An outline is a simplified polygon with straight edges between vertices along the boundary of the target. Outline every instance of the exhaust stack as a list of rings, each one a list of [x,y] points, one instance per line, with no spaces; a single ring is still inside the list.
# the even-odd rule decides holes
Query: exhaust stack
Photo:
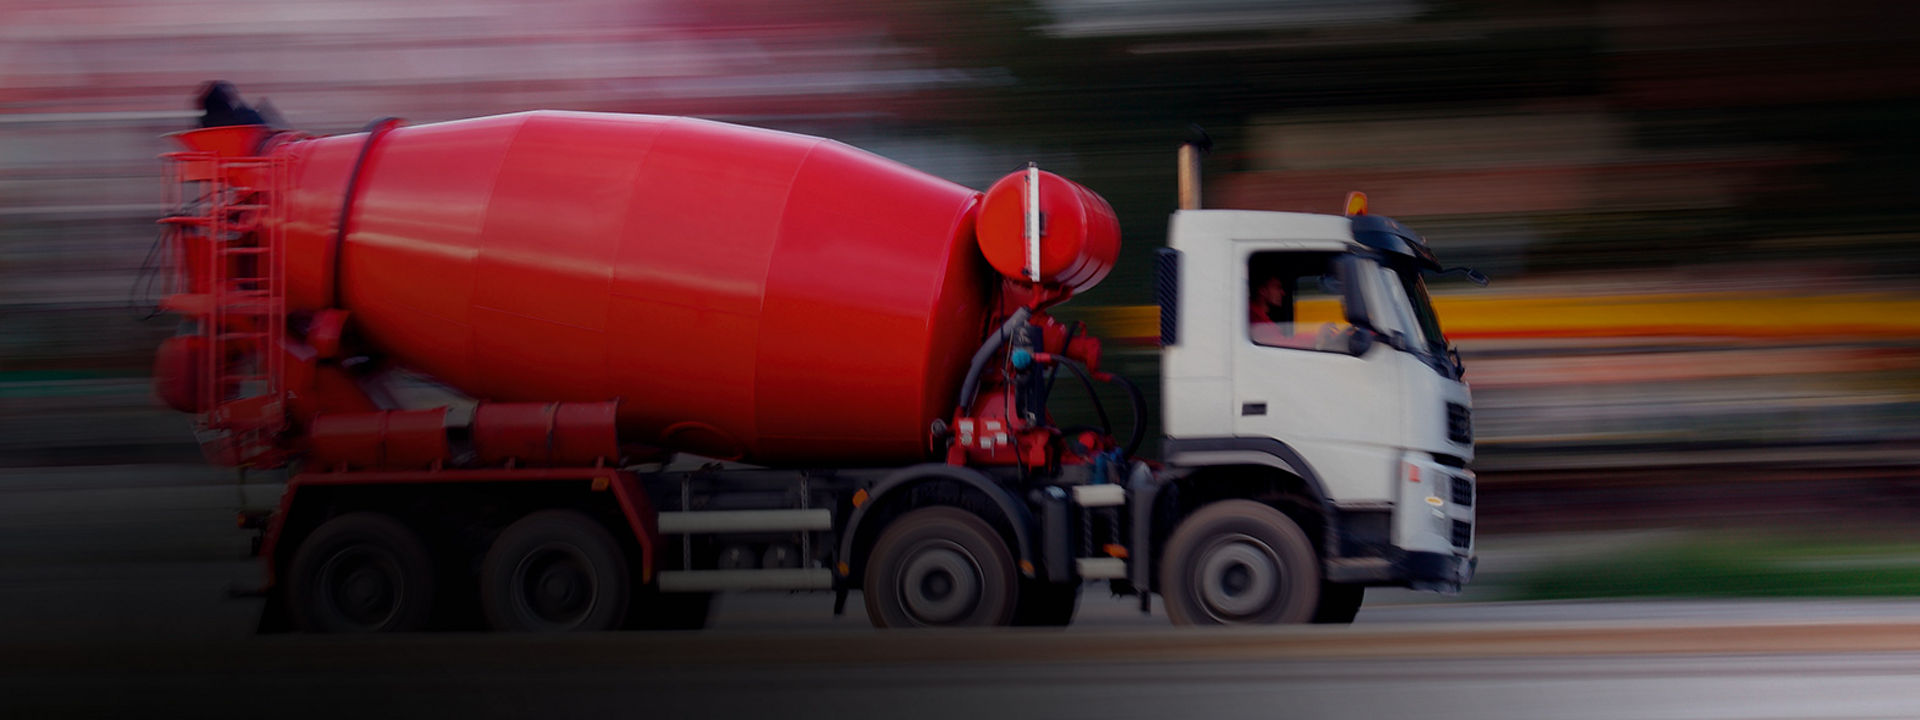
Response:
[[[1191,125],[1188,129],[1189,138],[1180,147],[1178,153],[1178,210],[1196,210],[1201,208],[1201,158],[1212,149],[1212,140],[1199,125]]]

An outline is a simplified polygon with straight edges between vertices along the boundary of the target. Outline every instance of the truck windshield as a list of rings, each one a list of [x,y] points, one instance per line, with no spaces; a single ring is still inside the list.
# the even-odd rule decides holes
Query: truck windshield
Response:
[[[1427,348],[1435,354],[1444,356],[1447,351],[1447,342],[1439,323],[1438,317],[1432,306],[1422,274],[1416,270],[1407,269],[1397,272]]]
[[[1396,346],[1415,356],[1444,376],[1457,379],[1464,372],[1442,331],[1420,268],[1388,262],[1380,266],[1375,277],[1384,288],[1387,307],[1381,309],[1384,313],[1376,313],[1377,330],[1405,334],[1405,344]]]

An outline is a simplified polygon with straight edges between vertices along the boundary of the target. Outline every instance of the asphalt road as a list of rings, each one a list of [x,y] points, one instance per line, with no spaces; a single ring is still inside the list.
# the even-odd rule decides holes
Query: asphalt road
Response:
[[[1685,627],[1681,628],[1463,626],[1450,633],[1297,628],[1232,633],[1155,630],[1072,633],[869,634],[860,640],[838,632],[609,635],[591,637],[427,636],[341,639],[286,637],[197,645],[15,646],[0,663],[0,708],[10,717],[169,715],[204,717],[357,717],[968,718],[1903,718],[1920,717],[1920,625]],[[1832,650],[1834,636],[1874,649],[1870,652]]]
[[[1604,602],[1506,603],[1376,591],[1352,628],[1300,627],[1205,631],[1170,628],[1163,617],[1088,587],[1075,627],[1059,630],[952,633],[877,632],[868,627],[856,596],[845,617],[833,618],[829,594],[728,596],[709,632],[552,638],[455,634],[363,638],[255,637],[249,632],[260,601],[224,597],[226,587],[256,582],[259,574],[230,518],[235,505],[268,503],[278,492],[271,484],[236,489],[227,473],[179,465],[0,469],[0,717],[319,717],[478,716],[482,717],[913,718],[1913,718],[1920,709],[1920,603],[1901,601]],[[1562,536],[1486,540],[1486,571],[1550,561],[1566,547],[1592,548],[1618,539]]]

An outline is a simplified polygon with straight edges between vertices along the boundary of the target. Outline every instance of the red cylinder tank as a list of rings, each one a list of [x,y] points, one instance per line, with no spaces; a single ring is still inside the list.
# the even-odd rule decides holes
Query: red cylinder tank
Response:
[[[1119,224],[1113,209],[1102,197],[1081,185],[1049,172],[1035,170],[1008,174],[988,189],[979,214],[978,231],[980,249],[994,268],[1007,277],[1030,282],[1036,273],[1031,266],[1032,254],[1037,250],[1039,282],[1064,287],[1077,293],[1103,280],[1116,261],[1120,244]],[[1037,198],[1040,215],[1038,248],[1029,248],[1027,214],[1031,200]],[[1038,181],[1037,193],[1030,185],[1030,178]]]
[[[692,119],[610,114],[534,112],[374,132],[289,142],[275,151],[291,157],[293,177],[285,237],[289,304],[293,309],[346,308],[356,335],[396,359],[487,401],[598,401],[618,398],[622,439],[766,464],[876,465],[926,458],[929,422],[950,414],[968,357],[984,336],[989,283],[973,234],[980,193],[834,141]]]

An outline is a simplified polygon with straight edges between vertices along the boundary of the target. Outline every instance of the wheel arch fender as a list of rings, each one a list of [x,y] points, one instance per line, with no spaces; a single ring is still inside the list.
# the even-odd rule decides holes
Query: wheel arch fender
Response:
[[[848,586],[857,585],[865,562],[859,540],[879,533],[881,520],[900,514],[895,512],[880,512],[875,509],[906,510],[895,506],[915,487],[931,483],[951,483],[975,492],[989,500],[1000,513],[1010,528],[1014,543],[1013,552],[1020,575],[1029,578],[1036,576],[1032,550],[1032,536],[1035,523],[1031,510],[1010,492],[984,473],[971,468],[930,463],[901,469],[887,476],[866,491],[868,499],[853,509],[840,538],[835,571]]]
[[[1288,444],[1272,438],[1226,437],[1220,438],[1166,439],[1163,452],[1167,465],[1195,469],[1214,466],[1235,465],[1261,465],[1277,469],[1297,477],[1303,482],[1323,511],[1330,514],[1334,509],[1323,481],[1310,463]]]
[[[1263,490],[1272,484],[1292,488],[1287,492],[1306,501],[1291,506],[1318,516],[1312,527],[1303,526],[1327,558],[1341,553],[1339,513],[1316,469],[1288,444],[1271,438],[1224,438],[1168,439],[1163,451],[1171,471],[1156,490],[1148,541],[1154,550],[1155,566],[1162,546],[1182,518],[1210,501],[1238,498],[1259,500],[1255,487]],[[1192,504],[1183,514],[1175,507],[1189,500],[1179,495],[1202,489],[1194,485],[1223,474],[1236,474],[1235,468],[1256,471],[1250,487],[1237,492],[1223,488],[1203,495],[1206,499]],[[1140,578],[1150,580],[1151,574],[1143,567]]]

